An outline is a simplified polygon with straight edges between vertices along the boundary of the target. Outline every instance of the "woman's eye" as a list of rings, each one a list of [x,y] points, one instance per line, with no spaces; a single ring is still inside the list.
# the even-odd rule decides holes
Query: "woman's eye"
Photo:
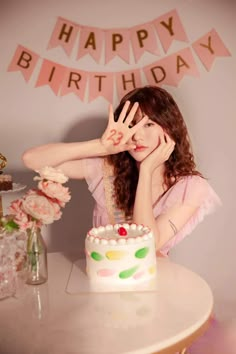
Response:
[[[150,122],[149,122],[145,124],[145,127],[150,127],[154,125],[154,123]]]

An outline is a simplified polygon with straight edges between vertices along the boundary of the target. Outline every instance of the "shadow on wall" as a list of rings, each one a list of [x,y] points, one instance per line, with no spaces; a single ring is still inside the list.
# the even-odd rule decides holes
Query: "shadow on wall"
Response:
[[[84,246],[84,240],[87,232],[92,226],[92,217],[94,201],[88,189],[86,181],[82,180],[71,180],[65,185],[70,188],[71,194],[71,201],[66,206],[62,214],[62,218],[49,226],[50,231],[47,238],[48,250],[49,252],[60,251],[68,252],[72,251],[79,254],[83,254]],[[83,141],[98,138],[101,136],[106,126],[107,119],[100,117],[93,118],[87,117],[86,119],[77,123],[69,129],[62,142],[70,142]],[[30,171],[25,172],[19,171],[18,172],[12,171],[14,180],[22,184],[26,184],[28,189],[36,186],[33,180],[34,172]],[[18,194],[14,199],[19,198]]]

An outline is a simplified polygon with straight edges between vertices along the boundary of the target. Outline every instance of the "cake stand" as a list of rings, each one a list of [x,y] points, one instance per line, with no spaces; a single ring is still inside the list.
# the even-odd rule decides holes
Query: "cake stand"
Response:
[[[3,199],[2,197],[6,194],[14,193],[19,192],[22,190],[24,190],[26,187],[26,185],[23,185],[19,183],[13,183],[13,187],[12,190],[2,191],[0,191],[0,217],[4,216],[3,215],[3,203],[2,199]]]

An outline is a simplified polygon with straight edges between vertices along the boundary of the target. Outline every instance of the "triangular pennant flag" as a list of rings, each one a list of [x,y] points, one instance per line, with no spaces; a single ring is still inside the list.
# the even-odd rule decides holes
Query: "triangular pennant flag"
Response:
[[[196,41],[192,44],[192,46],[194,50],[205,67],[208,71],[210,70],[213,64],[214,60],[218,57],[227,56],[231,56],[230,52],[229,51],[226,47],[221,39],[215,29],[212,29],[212,30]]]
[[[155,20],[153,22],[155,26],[162,45],[165,52],[167,52],[173,41],[176,40],[187,42],[188,42],[188,39],[186,33],[182,24],[179,16],[176,10],[173,10],[159,17]]]
[[[18,46],[13,57],[11,62],[7,70],[8,71],[20,71],[25,79],[26,82],[28,82],[34,70],[39,58],[39,55],[28,49],[20,45],[18,45]]]
[[[69,57],[74,47],[74,46],[79,29],[79,25],[67,20],[60,17],[57,20],[56,24],[51,36],[47,49],[55,48],[56,47],[61,46]]]
[[[62,82],[64,78],[64,75],[66,71],[66,67],[63,66],[54,62],[44,59],[41,68],[35,87],[37,87],[45,85],[49,85],[55,94],[58,95],[59,90]]]

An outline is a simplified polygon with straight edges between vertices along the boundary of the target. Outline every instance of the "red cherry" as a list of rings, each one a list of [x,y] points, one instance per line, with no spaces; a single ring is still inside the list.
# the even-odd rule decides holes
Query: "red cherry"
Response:
[[[127,234],[127,232],[125,228],[123,227],[119,227],[118,232],[120,236],[126,236]]]

